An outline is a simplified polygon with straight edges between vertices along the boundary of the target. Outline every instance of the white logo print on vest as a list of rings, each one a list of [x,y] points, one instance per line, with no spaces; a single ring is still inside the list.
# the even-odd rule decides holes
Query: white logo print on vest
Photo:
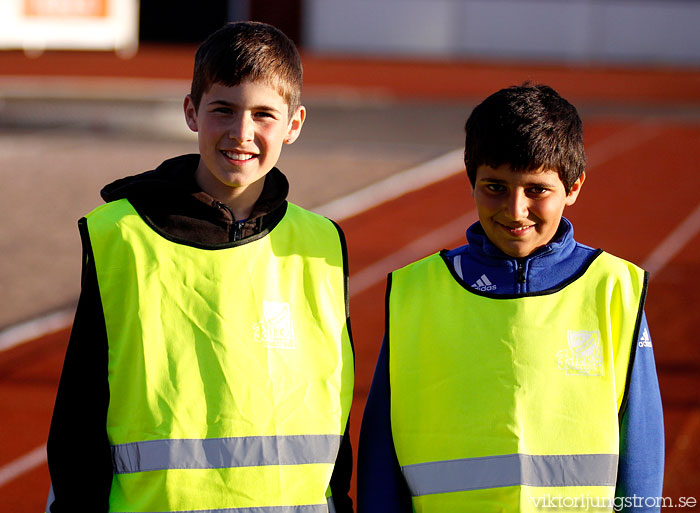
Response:
[[[253,325],[254,336],[256,341],[261,343],[267,348],[295,349],[295,339],[289,304],[284,302],[270,301],[263,300],[263,320]]]
[[[603,376],[603,365],[602,350],[600,346],[600,336],[599,331],[567,331],[567,340],[569,348],[557,352],[557,365],[559,369],[564,370],[567,375]]]

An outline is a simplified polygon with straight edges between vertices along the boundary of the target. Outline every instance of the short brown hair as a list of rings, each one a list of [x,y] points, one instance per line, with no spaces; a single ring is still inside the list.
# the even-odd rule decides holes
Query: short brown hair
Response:
[[[296,111],[300,104],[303,73],[300,56],[294,44],[286,35],[276,28],[264,23],[247,21],[229,23],[209,36],[200,46],[196,53],[191,91],[191,95],[195,108],[198,109],[202,97],[215,82],[230,87],[238,85],[245,81],[263,82],[276,89],[288,104],[290,114]]]

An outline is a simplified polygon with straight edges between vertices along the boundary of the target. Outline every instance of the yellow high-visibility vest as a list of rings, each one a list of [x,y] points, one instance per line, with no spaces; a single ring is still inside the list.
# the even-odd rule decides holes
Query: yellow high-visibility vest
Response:
[[[591,511],[612,511],[619,453],[619,413],[625,399],[630,354],[638,332],[646,290],[646,273],[633,265],[601,251],[583,274],[555,290],[503,297],[472,289],[456,275],[442,253],[431,256],[392,273],[387,298],[392,433],[398,460],[411,491],[415,512],[506,512],[567,511],[588,506]]]
[[[145,222],[125,198],[99,207],[85,217],[104,311],[109,349],[109,404],[106,429],[112,448],[115,472],[110,497],[110,512],[241,511],[327,512],[331,504],[329,483],[350,410],[353,385],[353,352],[347,324],[346,255],[343,236],[333,222],[290,203],[282,220],[266,234],[218,249],[195,247],[172,241]]]

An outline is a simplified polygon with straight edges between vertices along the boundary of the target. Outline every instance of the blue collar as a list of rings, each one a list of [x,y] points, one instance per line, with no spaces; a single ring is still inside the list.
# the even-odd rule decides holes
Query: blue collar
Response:
[[[478,221],[470,226],[466,233],[468,244],[467,250],[472,258],[479,260],[487,260],[493,265],[494,259],[511,262],[518,261],[539,266],[555,264],[568,256],[576,248],[576,242],[573,237],[574,230],[570,221],[562,216],[556,236],[546,245],[538,249],[530,255],[521,259],[517,259],[504,253],[490,241]]]

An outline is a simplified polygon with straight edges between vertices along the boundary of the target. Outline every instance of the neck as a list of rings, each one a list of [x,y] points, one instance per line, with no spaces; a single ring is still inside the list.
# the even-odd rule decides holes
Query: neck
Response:
[[[264,177],[256,182],[245,187],[225,188],[222,194],[215,194],[209,193],[219,201],[229,207],[233,213],[234,217],[238,222],[249,218],[258,199],[262,191],[265,182]]]
[[[200,188],[218,201],[226,205],[232,212],[236,220],[244,220],[249,218],[256,203],[263,189],[265,181],[265,176],[250,184],[236,187],[229,186],[219,181],[209,173],[198,173],[196,175],[196,180]]]

